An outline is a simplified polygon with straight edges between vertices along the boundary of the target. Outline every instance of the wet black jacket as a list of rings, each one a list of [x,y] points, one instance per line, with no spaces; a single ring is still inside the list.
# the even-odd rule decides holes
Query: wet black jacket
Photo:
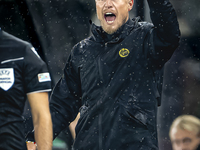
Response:
[[[92,24],[92,31],[93,35],[77,44],[73,49],[64,69],[64,74],[55,87],[51,97],[50,107],[53,121],[54,131],[54,139],[59,132],[69,125],[69,122],[73,121],[79,111],[81,115],[76,128],[76,139],[74,145],[74,150],[139,150],[141,149],[146,150],[157,149],[156,113],[157,113],[157,98],[159,94],[157,87],[157,81],[156,72],[159,71],[170,57],[178,45],[179,38],[180,34],[177,20],[175,12],[170,3],[164,0],[149,0],[152,20],[153,24],[145,22],[138,22],[138,19],[130,20],[125,24],[115,33],[111,35],[106,34],[101,28]]]

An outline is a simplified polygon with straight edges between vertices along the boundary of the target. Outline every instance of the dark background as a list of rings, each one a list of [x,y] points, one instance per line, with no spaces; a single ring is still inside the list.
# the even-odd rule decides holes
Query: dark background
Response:
[[[90,27],[89,20],[91,20],[98,24],[96,17],[95,0],[31,0],[0,0],[0,27],[7,32],[31,43],[45,62],[47,63],[52,79],[52,88],[61,76],[63,68],[71,50],[72,46],[90,35]],[[176,117],[182,114],[191,114],[200,118],[200,65],[199,61],[200,55],[200,12],[199,8],[200,4],[200,0],[171,0],[176,11],[178,18],[182,35],[180,45],[175,52],[170,60],[166,64],[163,69],[162,98],[161,96],[162,103],[158,111],[158,133],[160,150],[171,150],[171,145],[168,134],[170,125]],[[140,16],[142,20],[151,21],[149,15],[149,9],[145,0],[136,1],[133,9],[130,14],[131,18],[136,16]],[[60,136],[60,140],[54,141],[54,149],[67,149],[68,145],[70,145],[72,141],[67,128]]]

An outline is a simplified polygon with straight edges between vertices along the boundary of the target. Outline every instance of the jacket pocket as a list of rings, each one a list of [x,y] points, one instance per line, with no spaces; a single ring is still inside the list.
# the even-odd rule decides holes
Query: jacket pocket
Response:
[[[129,108],[124,108],[124,116],[122,115],[124,118],[122,118],[123,123],[125,123],[125,125],[130,125],[136,128],[142,128],[147,129],[147,122],[148,116],[139,108],[135,109],[137,108],[133,108],[127,107]]]
[[[154,118],[156,115],[156,110],[154,102],[150,101],[134,101],[130,100],[128,101],[124,101],[120,100],[120,101],[122,108],[123,113],[122,114],[122,120],[124,123],[131,124],[137,127],[149,128],[149,124],[155,124],[149,120],[154,120]]]

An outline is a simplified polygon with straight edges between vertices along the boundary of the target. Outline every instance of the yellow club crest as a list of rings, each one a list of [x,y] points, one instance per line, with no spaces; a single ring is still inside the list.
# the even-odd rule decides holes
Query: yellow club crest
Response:
[[[123,58],[128,56],[130,52],[129,51],[128,49],[124,48],[122,48],[119,52],[120,57],[124,57]]]

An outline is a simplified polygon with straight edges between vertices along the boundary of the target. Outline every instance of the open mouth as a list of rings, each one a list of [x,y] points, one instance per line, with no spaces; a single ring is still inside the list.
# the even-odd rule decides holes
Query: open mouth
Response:
[[[112,13],[108,12],[109,13],[105,13],[104,15],[106,22],[110,24],[114,22],[116,18],[116,15]]]

